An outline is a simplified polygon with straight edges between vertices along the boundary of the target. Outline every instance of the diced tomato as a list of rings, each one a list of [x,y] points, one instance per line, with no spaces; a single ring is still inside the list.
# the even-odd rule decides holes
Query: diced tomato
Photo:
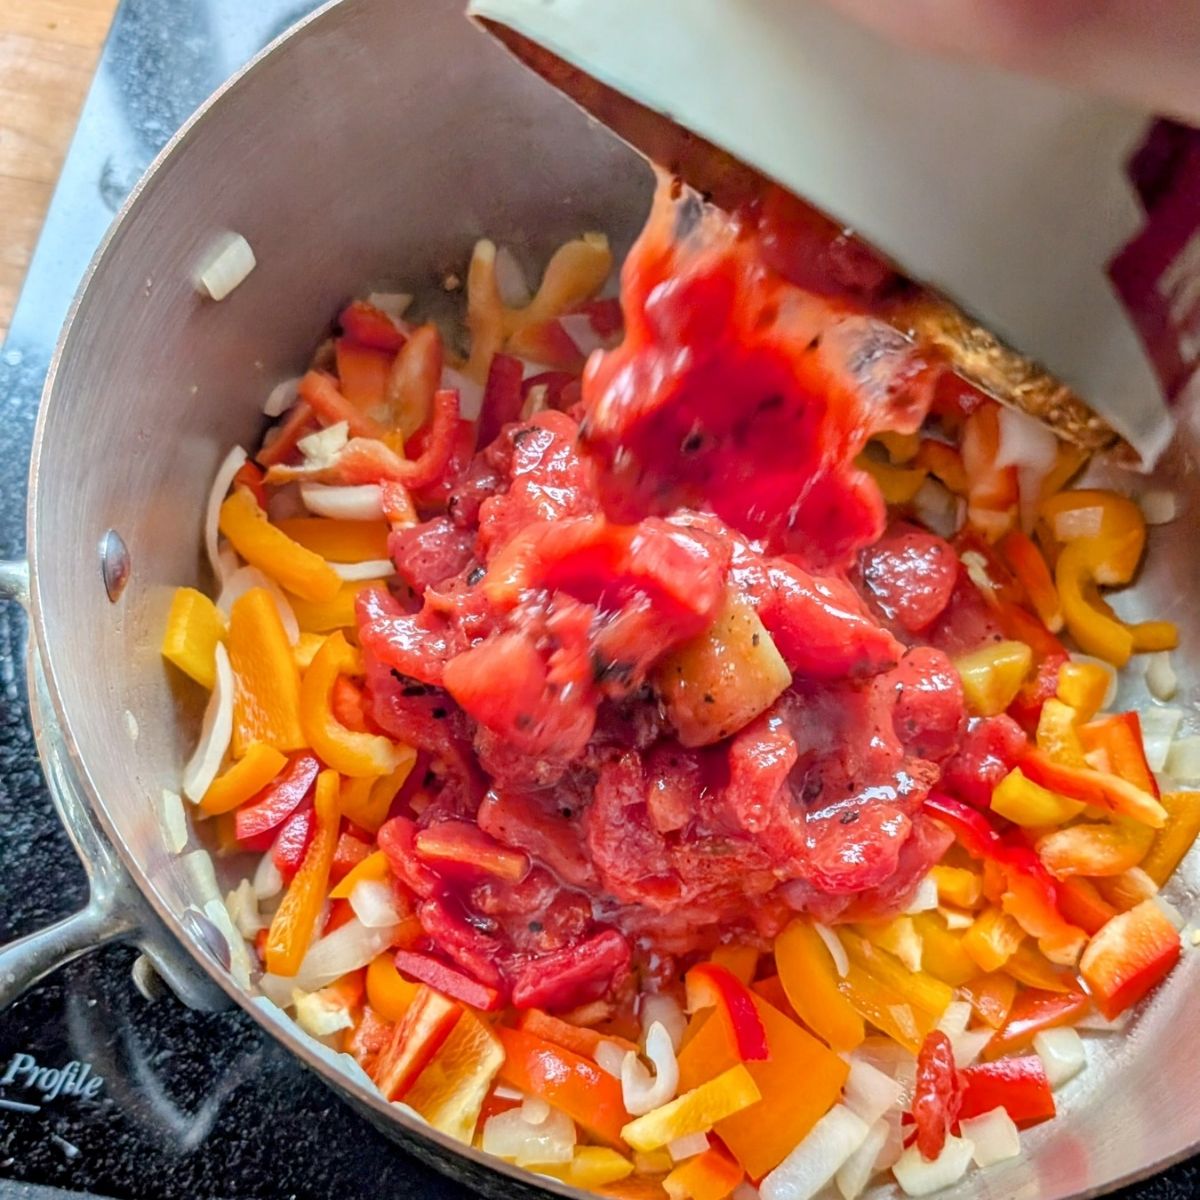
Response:
[[[492,1012],[503,1006],[503,997],[498,990],[481,983],[430,955],[416,951],[402,950],[395,953],[395,965],[401,973],[426,984],[442,993],[483,1012]]]
[[[1169,973],[1179,959],[1182,946],[1178,932],[1160,907],[1152,900],[1146,900],[1129,911],[1116,915],[1091,939],[1080,961],[1080,972],[1101,1012],[1111,1020],[1141,999]]]
[[[366,347],[395,353],[404,345],[405,337],[393,319],[387,314],[364,301],[358,300],[344,308],[339,317],[339,325],[348,338]]]
[[[959,560],[952,546],[942,538],[901,522],[887,531],[882,538],[860,552],[859,565],[864,589],[884,617],[908,633],[918,633],[934,622],[948,605],[958,577]]]
[[[922,1157],[928,1161],[936,1159],[941,1152],[947,1135],[957,1122],[963,1095],[963,1087],[955,1065],[952,1045],[947,1035],[937,1029],[926,1036],[920,1048],[911,1111],[916,1129],[916,1143]]]
[[[312,753],[304,752],[293,757],[282,773],[236,812],[235,833],[238,840],[249,847],[256,838],[277,828],[301,803],[309,793],[320,769],[320,762]]]
[[[1036,1054],[970,1066],[960,1073],[964,1091],[958,1116],[960,1120],[981,1115],[1002,1106],[1017,1125],[1032,1124],[1054,1117],[1056,1106],[1042,1060]]]
[[[516,1008],[539,1006],[558,1011],[564,1011],[600,998],[627,975],[631,954],[628,941],[616,930],[606,930],[580,943],[540,956],[520,969],[514,978],[512,999]]]

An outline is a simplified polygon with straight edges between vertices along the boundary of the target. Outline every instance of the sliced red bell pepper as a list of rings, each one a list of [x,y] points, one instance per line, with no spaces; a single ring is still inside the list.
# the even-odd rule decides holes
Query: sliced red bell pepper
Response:
[[[302,863],[316,832],[316,815],[311,803],[305,803],[283,822],[270,848],[273,862],[285,880],[290,880]]]
[[[1017,996],[1006,1022],[987,1045],[984,1052],[986,1058],[993,1059],[1030,1045],[1035,1035],[1042,1030],[1073,1023],[1087,1011],[1092,1001],[1083,991],[1060,993],[1025,988]]]
[[[1065,917],[1090,935],[1094,935],[1113,917],[1117,914],[1117,910],[1104,899],[1092,883],[1086,879],[1073,877],[1059,881],[1058,886],[1060,906]]]
[[[368,411],[382,405],[386,398],[387,383],[394,355],[390,352],[367,346],[348,338],[340,338],[335,342],[336,368],[340,391],[350,403],[360,410]]]
[[[402,460],[391,472],[390,478],[412,489],[426,488],[442,479],[451,460],[459,434],[459,392],[454,389],[439,389],[435,394],[432,414],[429,422],[416,432],[408,448],[417,452],[417,457]]]
[[[404,345],[406,337],[387,313],[364,301],[359,300],[351,303],[339,314],[338,323],[346,336],[365,346],[394,353]]]
[[[401,973],[421,982],[480,1011],[489,1012],[495,1011],[503,1006],[503,996],[497,989],[481,983],[462,972],[425,953],[402,949],[396,953],[394,961],[397,968]]]
[[[338,882],[372,853],[372,847],[370,843],[344,831],[340,835],[337,842],[330,875],[331,884]]]
[[[314,431],[317,427],[315,415],[311,406],[303,401],[298,401],[291,408],[284,419],[277,427],[277,432],[274,437],[260,448],[255,457],[257,462],[264,468],[283,463],[292,457],[296,450],[296,443],[308,433]]]
[[[492,358],[483,394],[478,422],[478,445],[487,446],[498,436],[503,426],[520,418],[523,402],[522,376],[524,367],[520,360],[507,354],[497,353]]]
[[[578,400],[578,395],[573,393],[578,391],[578,377],[567,371],[544,371],[524,379],[521,386],[522,401],[526,400],[534,387],[544,387],[546,391],[546,407],[566,412],[572,402]],[[577,386],[571,391],[566,390],[573,385]]]
[[[590,325],[600,338],[613,338],[622,333],[624,328],[624,321],[620,298],[616,297],[609,297],[591,300],[579,306],[575,311],[587,315]]]
[[[715,1007],[720,1019],[727,1023],[736,1052],[741,1061],[759,1061],[767,1058],[769,1051],[765,1028],[756,1008],[752,992],[725,967],[712,962],[699,964],[688,971],[686,978],[687,1008],[693,1014],[704,1008]]]
[[[1139,713],[1131,711],[1117,714],[1089,722],[1078,729],[1085,751],[1104,750],[1110,770],[1127,782],[1158,799],[1160,794],[1154,775],[1146,759]]]
[[[311,369],[302,377],[298,389],[299,398],[309,405],[323,423],[327,426],[343,422],[347,424],[350,438],[380,439],[385,431],[378,421],[361,411],[342,394],[335,380],[325,372]]]
[[[320,771],[320,763],[312,753],[304,752],[293,757],[288,766],[269,784],[235,813],[235,835],[240,843],[248,843],[258,836],[275,829],[297,808],[309,793]]]
[[[959,1073],[964,1089],[959,1115],[960,1120],[981,1115],[1002,1106],[1013,1121],[1020,1125],[1033,1124],[1053,1117],[1057,1110],[1043,1063],[1038,1056],[1032,1055],[971,1066]]]
[[[1162,910],[1153,900],[1146,900],[1127,912],[1116,915],[1092,938],[1080,961],[1080,972],[1101,1012],[1112,1020],[1143,997],[1167,975],[1179,959],[1181,944],[1178,932]]]
[[[454,1029],[463,1014],[461,1007],[429,987],[421,987],[406,1010],[403,1018],[396,1026],[390,1042],[375,1061],[373,1078],[386,1099],[393,1101],[401,1099],[409,1090]]]
[[[335,899],[329,905],[328,912],[322,933],[327,934],[332,932],[351,921],[355,919],[355,912],[347,899]]]
[[[916,1129],[916,1143],[921,1156],[927,1161],[934,1161],[943,1149],[947,1135],[957,1122],[963,1095],[963,1086],[954,1062],[953,1047],[948,1036],[939,1030],[934,1030],[926,1036],[919,1051],[911,1112]]]
[[[1165,825],[1167,813],[1155,796],[1114,774],[1056,762],[1041,750],[1031,747],[1021,757],[1018,764],[1025,775],[1034,782],[1050,790],[1104,810],[1123,814],[1156,829]]]
[[[244,487],[251,491],[260,507],[266,509],[268,502],[264,471],[255,463],[248,460],[236,472],[231,483],[231,488]]]

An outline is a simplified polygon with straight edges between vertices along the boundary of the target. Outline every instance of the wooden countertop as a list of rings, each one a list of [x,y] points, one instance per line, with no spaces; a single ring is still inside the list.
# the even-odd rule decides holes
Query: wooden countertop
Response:
[[[26,269],[116,5],[117,0],[0,0],[0,343],[4,339]]]

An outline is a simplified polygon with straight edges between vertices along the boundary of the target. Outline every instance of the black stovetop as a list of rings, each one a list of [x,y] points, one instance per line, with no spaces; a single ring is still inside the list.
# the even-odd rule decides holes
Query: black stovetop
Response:
[[[265,1200],[427,1196],[437,1200],[457,1200],[462,1191],[399,1152],[238,1010],[210,1016],[189,1011],[167,995],[151,1003],[131,982],[134,951],[112,946],[74,963],[16,1002],[0,1019],[0,1196],[31,1200],[68,1193],[143,1200]],[[304,0],[122,0],[0,359],[0,557],[18,556],[23,547],[25,473],[38,398],[55,339],[78,281],[113,214],[150,159],[199,102],[257,49],[316,5]],[[24,623],[15,606],[0,606],[0,939],[7,940],[64,916],[84,903],[87,883],[42,783],[24,699]],[[1125,1193],[1129,1200],[1179,1200],[1200,1196],[1200,1160],[1193,1160]]]

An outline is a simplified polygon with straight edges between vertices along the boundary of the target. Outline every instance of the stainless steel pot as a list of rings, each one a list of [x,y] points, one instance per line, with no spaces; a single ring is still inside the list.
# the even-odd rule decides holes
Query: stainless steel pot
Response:
[[[0,568],[0,596],[27,602],[33,628],[32,703],[41,757],[61,812],[92,875],[92,900],[83,912],[0,951],[0,1002],[94,944],[118,938],[138,942],[185,1001],[209,1007],[236,1002],[368,1117],[420,1157],[484,1192],[504,1196],[534,1182],[528,1174],[446,1139],[379,1095],[235,978],[231,945],[203,911],[214,892],[195,858],[174,855],[164,835],[160,792],[176,786],[199,716],[163,665],[157,650],[171,589],[184,582],[202,585],[200,516],[213,470],[232,443],[252,444],[262,430],[261,402],[275,380],[296,374],[342,301],[374,284],[401,281],[435,290],[448,269],[461,270],[474,239],[486,233],[539,263],[561,241],[585,228],[602,227],[623,251],[647,209],[651,180],[642,161],[465,23],[456,0],[341,0],[292,30],[221,91],[168,146],[131,197],[88,272],[52,365],[36,434],[30,489],[28,564]],[[1200,1032],[1200,1012],[1187,1004],[1200,963],[1191,953],[1126,1038],[1118,1038],[1065,1097],[1066,1116],[1028,1135],[1022,1160],[970,1178],[963,1195],[1054,1198],[1090,1194],[1151,1171],[1200,1145],[1200,1108],[1191,1056]],[[1188,539],[1200,502],[1197,479],[1180,448],[1167,458],[1162,478],[1180,491],[1187,515],[1154,535],[1149,568],[1129,607],[1180,620],[1185,644],[1177,659],[1186,699],[1197,697],[1199,567]],[[192,277],[208,246],[229,229],[247,237],[259,266],[231,297],[217,305],[199,297]],[[573,1189],[539,1180],[545,1189],[573,1196]]]

